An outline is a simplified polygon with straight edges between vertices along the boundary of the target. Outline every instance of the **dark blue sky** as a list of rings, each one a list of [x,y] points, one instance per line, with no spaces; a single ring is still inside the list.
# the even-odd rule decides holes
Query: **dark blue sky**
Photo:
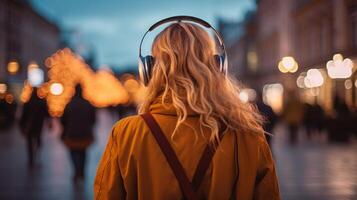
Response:
[[[43,15],[47,16],[59,24],[65,30],[76,30],[75,39],[81,47],[85,49],[91,46],[95,48],[97,56],[97,65],[114,65],[120,68],[129,65],[135,65],[137,61],[138,49],[139,42],[143,34],[150,25],[163,18],[175,15],[192,15],[202,18],[215,25],[217,17],[222,17],[226,19],[238,20],[242,18],[247,10],[253,9],[255,0],[156,0],[152,1],[146,0],[31,0],[35,8],[40,11]],[[155,33],[149,37],[145,46],[148,54],[151,40]]]

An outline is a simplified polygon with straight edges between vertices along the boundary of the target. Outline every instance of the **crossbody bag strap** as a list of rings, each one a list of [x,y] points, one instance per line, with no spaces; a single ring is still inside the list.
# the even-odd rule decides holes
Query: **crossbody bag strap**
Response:
[[[186,199],[190,200],[193,199],[197,199],[197,192],[200,186],[212,160],[216,150],[211,144],[207,144],[202,155],[200,159],[193,178],[192,183],[189,180],[185,171],[173,149],[164,134],[162,130],[156,121],[150,113],[146,113],[141,115],[144,120],[153,134],[173,172],[179,183],[181,189]],[[223,131],[225,130],[225,126],[219,132],[219,139],[221,140],[223,136]]]
[[[196,192],[200,189],[199,188],[203,181],[203,179],[209,167],[218,146],[215,148],[210,142],[206,147],[199,162],[197,167],[192,181],[192,185],[195,192]],[[219,132],[219,140],[220,142],[223,137],[223,133],[226,127],[225,126],[221,128]]]
[[[151,131],[166,158],[166,159],[170,166],[175,176],[179,183],[181,189],[186,199],[190,200],[194,200],[198,199],[186,174],[183,167],[179,161],[175,153],[158,124],[157,123],[150,113],[146,113],[142,115],[141,115]]]
[[[235,168],[236,174],[237,172],[236,176],[232,189],[231,198],[230,198],[231,200],[236,199],[237,195],[237,186],[239,179],[240,171],[239,167],[238,152],[238,147],[237,134],[235,134],[234,137],[235,137],[234,140],[234,154]]]

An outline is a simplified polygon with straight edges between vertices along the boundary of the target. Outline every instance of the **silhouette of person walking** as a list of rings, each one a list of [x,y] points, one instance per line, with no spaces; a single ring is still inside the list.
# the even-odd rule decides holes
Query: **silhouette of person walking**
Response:
[[[304,113],[304,106],[302,102],[300,100],[298,95],[296,91],[288,91],[287,96],[287,100],[284,106],[283,115],[284,120],[287,124],[289,132],[289,141],[291,145],[295,145],[297,143],[298,137],[298,129],[302,122]]]
[[[265,119],[263,126],[264,131],[268,133],[273,134],[272,132],[276,123],[277,123],[278,119],[277,115],[276,115],[271,106],[268,105],[263,102],[262,98],[262,94],[258,93],[256,103],[258,109],[260,113]],[[271,146],[271,135],[267,135],[267,134],[265,135],[269,145]]]
[[[328,120],[328,137],[330,142],[349,142],[350,140],[350,135],[353,131],[354,123],[353,118],[350,111],[348,105],[344,102],[345,101],[336,95],[334,101],[334,106],[335,116],[334,116]]]
[[[308,139],[311,139],[313,135],[317,133],[320,134],[324,126],[325,117],[325,113],[321,106],[317,103],[312,104],[306,103],[304,105],[304,114],[303,121],[305,126],[306,132]]]
[[[79,181],[84,179],[85,166],[86,158],[86,151],[88,147],[94,140],[93,133],[93,126],[95,122],[95,108],[87,101],[82,97],[82,91],[80,85],[77,85],[75,89],[76,91],[75,95],[66,107],[63,115],[61,118],[61,123],[63,127],[63,131],[61,137],[63,141],[69,150],[70,155],[71,159],[74,169],[75,173],[74,172],[73,180],[75,183]]]
[[[20,120],[20,128],[26,139],[27,144],[28,162],[29,167],[33,167],[36,157],[38,151],[41,146],[42,141],[41,139],[43,123],[48,115],[47,105],[44,99],[40,99],[37,95],[37,88],[33,88],[33,89],[29,102],[24,103],[22,113]]]

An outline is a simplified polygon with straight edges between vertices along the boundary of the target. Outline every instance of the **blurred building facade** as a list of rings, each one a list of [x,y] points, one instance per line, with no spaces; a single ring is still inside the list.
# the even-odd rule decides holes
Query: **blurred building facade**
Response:
[[[40,68],[44,68],[44,62],[45,58],[51,55],[59,48],[60,38],[60,31],[57,26],[40,15],[31,7],[29,2],[25,0],[1,0],[0,3],[0,81],[14,85],[22,83],[27,77],[27,68],[30,63],[36,63]],[[13,66],[8,66],[10,62]]]
[[[263,92],[267,88],[272,85],[278,86],[280,91],[282,86],[284,90],[299,90],[302,97],[309,101],[316,101],[328,109],[332,104],[332,99],[335,93],[344,98],[348,104],[357,106],[356,92],[357,88],[356,76],[357,56],[357,1],[351,0],[258,0],[255,13],[247,16],[242,23],[243,33],[228,47],[228,54],[230,61],[230,66],[235,75],[238,79],[243,81],[247,86]],[[333,80],[328,77],[326,72],[326,63],[337,53],[341,53],[343,57],[350,58],[354,63],[353,75],[350,78],[342,80]],[[312,68],[321,69],[325,82],[323,86],[319,87],[319,91],[313,94],[307,89],[297,87],[296,81],[300,73],[304,72]],[[293,73],[283,73],[279,71],[278,66],[279,61],[286,56],[290,56],[295,59],[299,67],[297,72]],[[352,87],[345,85],[347,80],[352,83]],[[281,104],[282,101],[277,101]]]

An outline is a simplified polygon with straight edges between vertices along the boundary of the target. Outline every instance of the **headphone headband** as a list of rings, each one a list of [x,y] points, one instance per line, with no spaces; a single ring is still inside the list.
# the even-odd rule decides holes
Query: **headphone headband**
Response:
[[[146,31],[141,40],[139,48],[139,57],[142,57],[141,51],[142,47],[142,44],[147,34],[155,29],[160,26],[167,23],[177,21],[177,22],[184,21],[188,21],[196,23],[208,28],[212,29],[217,37],[218,40],[224,55],[226,56],[226,52],[225,47],[223,40],[223,39],[216,29],[212,27],[209,23],[202,19],[196,17],[190,16],[181,15],[179,16],[175,16],[166,18],[159,21],[154,24]]]
[[[161,25],[169,22],[178,21],[178,22],[183,21],[191,21],[202,25],[206,27],[207,28],[211,28],[211,25],[207,22],[199,18],[191,16],[174,16],[172,17],[166,18],[159,21],[152,25],[149,29],[149,31],[151,31],[155,29],[157,27]]]
[[[187,21],[195,23],[203,26],[204,27],[212,29],[219,43],[220,48],[220,52],[218,55],[214,55],[215,59],[219,62],[220,71],[227,75],[228,62],[227,59],[227,54],[224,43],[222,38],[216,29],[215,29],[207,22],[199,18],[190,16],[175,16],[167,18],[166,18],[159,21],[154,24],[146,31],[141,40],[139,48],[139,72],[140,78],[146,86],[148,84],[151,76],[152,68],[154,64],[154,57],[150,55],[143,57],[141,53],[142,45],[145,38],[147,34],[163,24],[171,22],[176,22]]]

